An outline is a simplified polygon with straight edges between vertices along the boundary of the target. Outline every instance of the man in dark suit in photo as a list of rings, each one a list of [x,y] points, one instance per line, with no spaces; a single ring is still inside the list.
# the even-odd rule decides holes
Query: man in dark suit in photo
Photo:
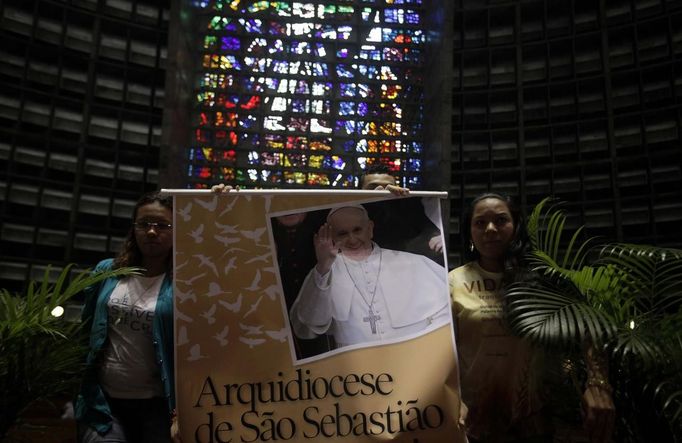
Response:
[[[396,186],[396,179],[385,165],[372,165],[367,168],[359,180],[359,187],[364,190],[388,190],[394,194],[405,197],[391,200],[365,204],[369,217],[373,220],[376,227],[374,240],[384,248],[401,250],[423,255],[442,265],[444,261],[442,236],[437,224],[426,215],[422,199],[418,197],[409,197],[409,189]]]

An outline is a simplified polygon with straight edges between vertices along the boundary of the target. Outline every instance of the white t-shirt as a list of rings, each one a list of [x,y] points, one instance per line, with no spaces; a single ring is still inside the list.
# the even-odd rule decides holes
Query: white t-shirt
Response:
[[[164,392],[160,374],[160,368],[156,360],[152,332],[152,324],[159,292],[165,274],[153,277],[134,276],[120,280],[112,293],[108,302],[109,325],[108,344],[105,348],[99,372],[99,380],[105,392],[111,397],[124,399],[162,397]]]

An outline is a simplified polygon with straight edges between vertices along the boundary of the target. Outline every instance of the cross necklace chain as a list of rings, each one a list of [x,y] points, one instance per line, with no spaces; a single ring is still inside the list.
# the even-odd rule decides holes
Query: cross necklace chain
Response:
[[[363,322],[369,322],[372,334],[377,334],[377,323],[381,318],[381,316],[375,313],[373,309],[381,269],[382,259],[382,252],[379,250],[379,265],[374,287],[371,293],[371,298],[368,302],[362,291],[355,280],[346,262],[345,257],[342,256],[347,272],[357,291],[362,299],[368,307],[368,315],[363,318]]]

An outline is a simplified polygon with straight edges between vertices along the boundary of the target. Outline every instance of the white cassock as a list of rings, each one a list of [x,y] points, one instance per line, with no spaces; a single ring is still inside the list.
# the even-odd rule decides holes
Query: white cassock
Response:
[[[411,253],[381,248],[374,243],[371,255],[360,262],[338,254],[328,274],[321,275],[314,267],[308,274],[290,311],[290,319],[296,336],[300,338],[312,338],[330,331],[339,347],[353,344],[394,339],[417,333],[432,325],[440,326],[448,323],[450,316],[448,292],[444,268],[426,257]]]

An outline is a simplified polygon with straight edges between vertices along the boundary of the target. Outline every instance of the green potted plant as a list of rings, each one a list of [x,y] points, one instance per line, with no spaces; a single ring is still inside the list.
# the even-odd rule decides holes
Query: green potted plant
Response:
[[[94,273],[87,270],[71,275],[71,265],[65,267],[52,284],[49,267],[40,280],[30,282],[24,294],[14,294],[5,289],[0,289],[0,391],[0,439],[4,438],[13,425],[18,424],[17,420],[31,408],[37,409],[38,402],[43,401],[45,405],[59,398],[70,398],[78,387],[87,349],[86,336],[79,321],[67,321],[60,313],[73,298],[87,287],[110,277],[128,274],[135,271],[130,268]],[[15,426],[15,433],[21,426]]]
[[[617,441],[679,441],[682,437],[682,251],[651,246],[616,243],[599,245],[593,237],[581,242],[582,227],[569,237],[564,231],[566,216],[559,206],[546,199],[536,206],[528,221],[531,249],[527,258],[533,272],[531,277],[512,284],[507,294],[510,325],[515,332],[541,346],[571,352],[589,342],[608,357],[610,381],[619,419],[616,434]]]

